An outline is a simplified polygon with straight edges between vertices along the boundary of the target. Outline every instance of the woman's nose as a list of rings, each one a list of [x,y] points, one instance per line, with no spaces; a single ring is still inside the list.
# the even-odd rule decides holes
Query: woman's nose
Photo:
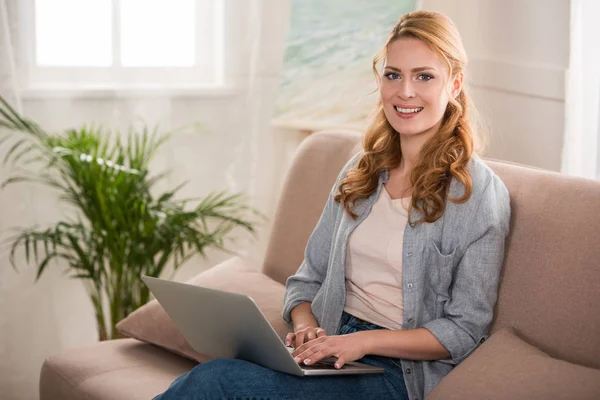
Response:
[[[414,98],[415,96],[415,92],[413,87],[410,81],[408,80],[402,80],[399,85],[397,92],[398,97],[402,98],[403,99]]]

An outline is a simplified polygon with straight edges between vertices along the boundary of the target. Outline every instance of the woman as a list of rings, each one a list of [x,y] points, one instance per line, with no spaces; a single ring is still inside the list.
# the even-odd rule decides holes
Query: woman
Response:
[[[297,362],[309,365],[329,356],[337,357],[336,368],[355,360],[384,367],[384,374],[302,378],[274,371],[240,360],[212,360],[179,377],[160,398],[375,398],[423,399],[455,365],[459,364],[485,340],[492,320],[510,215],[509,194],[504,184],[473,151],[475,135],[470,119],[470,101],[463,85],[466,57],[458,31],[448,18],[438,13],[415,11],[403,16],[391,32],[385,45],[374,59],[373,66],[380,93],[377,109],[363,139],[363,150],[355,155],[340,172],[321,217],[307,244],[304,260],[296,274],[287,280],[283,316],[294,328],[286,337],[287,344],[295,347],[293,354]],[[382,60],[384,64],[381,76],[377,67]]]

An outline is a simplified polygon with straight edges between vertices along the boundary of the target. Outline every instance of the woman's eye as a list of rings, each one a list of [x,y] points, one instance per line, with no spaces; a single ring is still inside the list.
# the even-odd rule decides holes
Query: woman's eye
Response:
[[[389,72],[384,75],[384,76],[389,79],[392,80],[400,78],[398,77],[400,76],[396,73],[392,72]]]
[[[426,74],[420,74],[418,77],[418,79],[424,81],[428,81],[434,78],[433,77],[433,76]]]

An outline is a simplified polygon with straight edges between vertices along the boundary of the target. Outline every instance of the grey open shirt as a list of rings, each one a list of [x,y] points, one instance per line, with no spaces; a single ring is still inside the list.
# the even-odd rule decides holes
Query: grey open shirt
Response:
[[[509,232],[510,206],[508,190],[498,176],[474,153],[467,167],[473,184],[471,198],[462,205],[447,201],[444,213],[436,222],[411,226],[409,222],[418,220],[423,215],[413,210],[404,230],[402,262],[404,308],[403,329],[427,328],[450,354],[451,359],[428,361],[401,360],[404,376],[410,399],[422,399],[439,383],[442,378],[469,355],[487,338],[497,297],[500,271],[503,263],[505,240]],[[354,221],[333,198],[346,171],[357,163],[360,153],[356,153],[342,169],[332,189],[322,214],[307,243],[304,259],[297,272],[287,280],[282,317],[291,324],[290,311],[301,302],[312,302],[312,311],[319,324],[329,334],[337,333],[345,303],[345,257],[349,235],[366,218],[388,178],[388,170],[381,170],[376,191],[368,197],[358,201],[353,210],[359,217]],[[448,195],[458,198],[464,193],[464,185],[452,177]]]

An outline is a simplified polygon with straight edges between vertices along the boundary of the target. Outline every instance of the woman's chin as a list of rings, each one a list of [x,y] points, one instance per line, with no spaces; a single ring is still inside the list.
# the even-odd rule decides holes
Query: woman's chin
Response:
[[[422,130],[417,127],[397,126],[393,127],[400,135],[405,136],[414,136],[418,135],[424,131]]]

